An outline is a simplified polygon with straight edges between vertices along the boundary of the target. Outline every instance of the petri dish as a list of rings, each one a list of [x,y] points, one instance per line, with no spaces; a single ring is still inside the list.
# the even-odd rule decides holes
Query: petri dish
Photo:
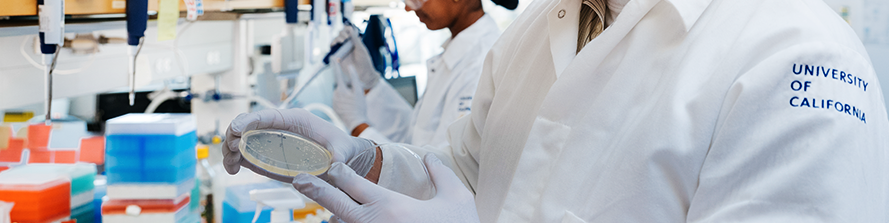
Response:
[[[318,175],[325,172],[330,168],[332,156],[328,150],[318,143],[311,139],[294,133],[280,130],[251,130],[242,135],[239,145],[239,150],[244,158],[249,162],[267,171],[280,175],[293,177],[301,173],[306,173],[314,175]]]

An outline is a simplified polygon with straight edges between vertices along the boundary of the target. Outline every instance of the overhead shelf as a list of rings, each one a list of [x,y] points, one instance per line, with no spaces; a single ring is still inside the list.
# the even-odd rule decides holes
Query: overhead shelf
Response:
[[[65,15],[89,15],[112,14],[120,14],[125,13],[126,4],[126,0],[65,0]],[[284,8],[284,0],[203,0],[204,12],[239,10]],[[0,17],[13,16],[37,16],[37,0],[4,0],[0,2]],[[149,11],[156,11],[159,0],[149,0]],[[185,3],[180,0],[180,11],[186,11]],[[299,0],[300,5],[306,5],[310,4],[310,0]]]

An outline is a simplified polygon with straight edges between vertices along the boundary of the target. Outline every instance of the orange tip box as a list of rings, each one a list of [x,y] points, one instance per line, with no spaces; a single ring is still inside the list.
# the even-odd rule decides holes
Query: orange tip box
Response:
[[[70,215],[70,204],[71,192],[69,179],[55,174],[33,174],[29,175],[11,174],[3,171],[0,175],[0,200],[15,203],[10,214],[12,222],[45,222],[60,219]]]
[[[183,222],[189,213],[188,205],[190,201],[190,194],[185,194],[175,199],[128,200],[110,200],[103,202],[101,210],[102,214],[103,222],[115,223],[119,222],[123,223],[154,222]]]

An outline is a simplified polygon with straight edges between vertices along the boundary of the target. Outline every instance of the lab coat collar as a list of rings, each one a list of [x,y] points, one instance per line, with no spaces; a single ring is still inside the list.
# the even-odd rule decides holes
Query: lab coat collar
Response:
[[[619,40],[623,38],[642,17],[657,4],[661,2],[666,2],[674,6],[682,19],[685,26],[685,31],[689,30],[694,24],[712,0],[608,0],[610,14],[609,25],[602,34],[587,45],[602,46],[595,49],[606,54]],[[579,23],[579,13],[581,0],[554,0],[555,4],[547,14],[550,47],[556,76],[560,76],[563,72],[579,53],[576,52],[576,42]],[[603,41],[609,44],[595,44]]]
[[[472,49],[478,47],[479,39],[487,37],[489,32],[499,32],[499,28],[493,18],[487,14],[486,14],[474,23],[465,29],[452,39],[448,39],[442,46],[445,50],[442,54],[442,58],[446,64],[449,70],[454,70],[454,66],[464,58],[468,57],[466,54],[471,52]]]

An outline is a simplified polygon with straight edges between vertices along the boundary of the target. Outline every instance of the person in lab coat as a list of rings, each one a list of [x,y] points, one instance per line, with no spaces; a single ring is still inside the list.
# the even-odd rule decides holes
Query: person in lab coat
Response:
[[[374,143],[325,129],[330,125],[302,110],[261,111],[235,118],[228,133],[233,135],[275,119],[274,127],[327,138],[326,147],[339,156],[327,174],[319,177],[303,174],[293,177],[294,187],[348,222],[889,222],[889,125],[881,88],[864,47],[849,26],[821,0],[608,0],[594,21],[604,21],[604,31],[596,35],[581,31],[597,29],[580,25],[590,21],[583,7],[604,3],[597,0],[536,0],[507,30],[487,55],[470,116],[459,119],[449,127],[449,146],[441,148],[389,144],[375,147],[376,157],[359,162],[354,157],[371,156],[360,152]],[[397,189],[410,185],[434,185],[434,196],[418,199]],[[235,152],[228,152],[226,167],[236,173],[240,160]]]
[[[345,57],[340,64],[343,80],[355,73],[358,81],[341,81],[334,93],[333,109],[340,117],[352,135],[370,139],[378,143],[397,142],[418,145],[428,145],[441,146],[447,145],[446,134],[448,125],[463,116],[470,113],[472,97],[475,92],[485,55],[500,35],[500,29],[490,15],[485,14],[480,0],[435,0],[425,1],[409,0],[406,9],[415,11],[420,20],[431,30],[448,29],[452,36],[442,45],[444,52],[427,60],[427,69],[428,79],[425,93],[413,108],[401,97],[395,89],[381,78],[380,74],[373,69],[370,57],[355,29],[345,28],[333,42],[335,44],[349,40],[359,46]],[[499,0],[494,2],[514,10],[518,2],[514,0]],[[363,91],[348,87],[355,83],[363,84]]]

